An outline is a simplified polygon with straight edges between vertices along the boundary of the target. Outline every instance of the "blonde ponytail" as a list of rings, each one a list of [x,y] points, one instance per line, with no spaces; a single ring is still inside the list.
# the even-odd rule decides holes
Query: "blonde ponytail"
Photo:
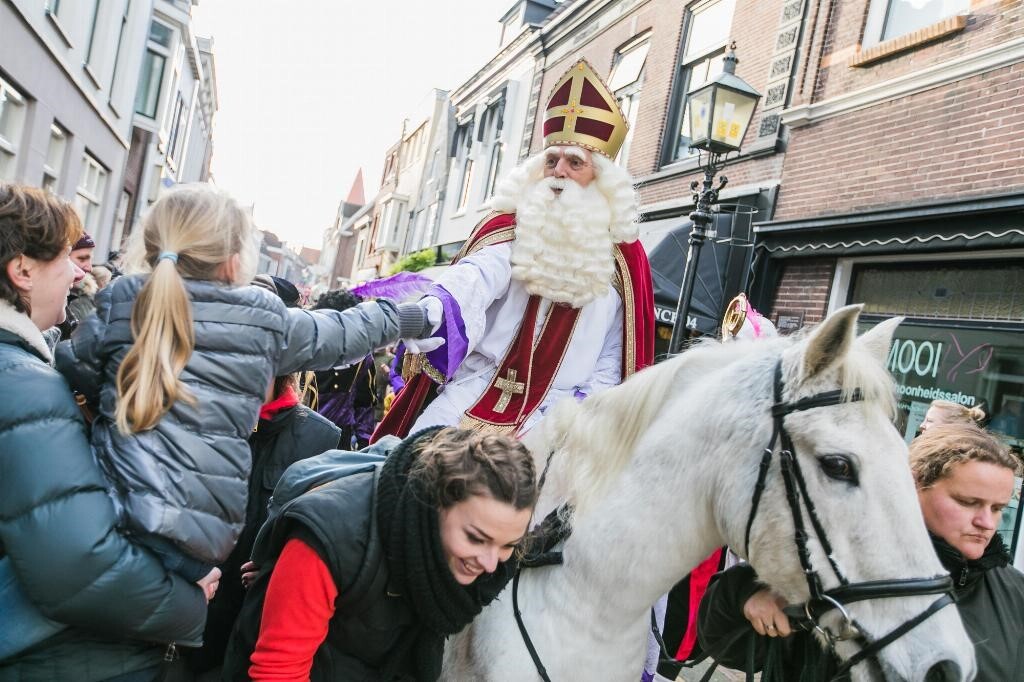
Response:
[[[134,270],[152,272],[134,302],[131,316],[132,346],[119,367],[116,379],[118,397],[115,413],[116,426],[124,434],[152,429],[177,400],[194,403],[194,398],[179,377],[191,357],[195,344],[195,335],[190,297],[185,285],[185,278],[200,280],[224,280],[225,265],[235,256],[239,256],[237,275],[231,284],[248,282],[254,274],[255,252],[254,228],[247,213],[230,197],[206,184],[182,185],[160,198],[150,210],[130,249],[135,256]]]
[[[117,427],[124,434],[151,429],[176,400],[182,399],[194,404],[194,398],[178,378],[191,356],[194,346],[194,333],[191,303],[183,281],[171,259],[165,258],[159,261],[137,298],[132,309],[131,326],[134,343],[119,367],[116,382],[119,398],[115,411]]]

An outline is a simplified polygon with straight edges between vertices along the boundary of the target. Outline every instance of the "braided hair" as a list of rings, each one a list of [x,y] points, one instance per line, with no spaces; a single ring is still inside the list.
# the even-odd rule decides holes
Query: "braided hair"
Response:
[[[421,451],[410,471],[410,476],[421,479],[426,490],[433,491],[436,496],[435,503],[438,508],[446,509],[474,495],[484,495],[511,505],[518,510],[530,508],[535,504],[538,493],[534,460],[525,446],[515,438],[466,430],[448,428],[440,430],[434,437],[420,444]]]

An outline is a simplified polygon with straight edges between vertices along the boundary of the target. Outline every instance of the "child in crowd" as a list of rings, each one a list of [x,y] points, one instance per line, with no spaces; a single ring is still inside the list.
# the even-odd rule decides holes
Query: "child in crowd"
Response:
[[[422,308],[415,304],[398,306],[382,299],[341,312],[288,309],[277,296],[259,287],[243,286],[253,278],[257,256],[255,230],[246,211],[231,198],[207,185],[182,185],[154,203],[129,253],[129,263],[144,273],[117,278],[98,297],[96,314],[83,321],[71,340],[57,347],[57,365],[74,389],[88,399],[95,412],[91,443],[105,472],[125,527],[161,557],[167,568],[201,585],[211,598],[219,575],[214,566],[226,560],[245,522],[251,455],[248,441],[273,378],[305,369],[323,369],[362,358],[370,351],[402,337],[423,337],[432,331]]]

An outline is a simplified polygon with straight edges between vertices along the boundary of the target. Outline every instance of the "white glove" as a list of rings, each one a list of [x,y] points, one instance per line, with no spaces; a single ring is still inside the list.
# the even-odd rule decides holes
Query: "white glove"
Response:
[[[441,337],[431,337],[424,339],[402,339],[402,342],[405,346],[408,353],[417,354],[428,353],[436,349],[445,344],[445,339]]]
[[[431,327],[431,333],[436,332],[440,326],[443,318],[443,309],[441,301],[435,296],[426,296],[416,303],[424,310],[427,320]],[[421,339],[402,339],[408,352],[414,354],[428,353],[444,345],[445,339],[441,337],[432,337]]]

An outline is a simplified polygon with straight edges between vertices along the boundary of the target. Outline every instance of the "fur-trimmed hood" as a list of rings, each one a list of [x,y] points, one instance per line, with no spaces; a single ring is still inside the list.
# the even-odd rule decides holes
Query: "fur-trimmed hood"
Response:
[[[17,311],[8,301],[0,300],[0,329],[10,332],[21,339],[39,356],[48,364],[52,364],[53,358],[50,346],[46,342],[42,332],[38,329],[27,314]]]

